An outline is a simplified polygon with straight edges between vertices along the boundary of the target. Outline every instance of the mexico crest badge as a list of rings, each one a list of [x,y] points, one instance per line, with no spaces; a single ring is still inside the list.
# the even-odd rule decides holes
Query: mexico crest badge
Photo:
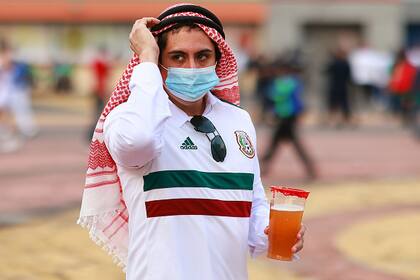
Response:
[[[240,151],[247,157],[249,158],[253,158],[255,155],[255,151],[250,138],[245,131],[235,131],[235,134],[237,142],[239,146]]]

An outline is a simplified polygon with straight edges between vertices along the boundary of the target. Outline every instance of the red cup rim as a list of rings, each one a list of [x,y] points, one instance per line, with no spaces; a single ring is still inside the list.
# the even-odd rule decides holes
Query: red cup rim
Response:
[[[282,186],[271,186],[270,189],[273,194],[279,192],[286,196],[294,196],[306,199],[309,195],[310,192],[304,190]]]

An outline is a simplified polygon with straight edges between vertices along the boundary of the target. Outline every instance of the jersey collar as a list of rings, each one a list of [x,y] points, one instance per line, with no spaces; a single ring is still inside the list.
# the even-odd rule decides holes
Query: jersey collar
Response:
[[[171,101],[169,99],[169,103],[172,116],[170,120],[178,127],[180,127],[185,124],[185,122],[189,121],[191,118],[191,116],[189,116],[183,111],[179,108]],[[220,101],[220,100],[211,93],[209,91],[206,96],[206,107],[203,113],[203,115],[208,115],[213,109]]]

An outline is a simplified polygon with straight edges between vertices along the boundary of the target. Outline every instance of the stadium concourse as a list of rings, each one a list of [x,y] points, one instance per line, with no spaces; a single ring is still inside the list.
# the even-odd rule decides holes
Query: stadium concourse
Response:
[[[303,172],[299,162],[288,146],[276,156],[275,166],[263,179],[264,185],[278,184],[301,187],[311,191],[303,220],[308,227],[304,248],[299,260],[291,263],[271,261],[263,256],[249,262],[250,280],[291,279],[366,279],[372,280],[420,279],[420,254],[418,249],[420,225],[420,143],[414,139],[410,133],[388,118],[373,113],[364,115],[358,128],[337,130],[319,127],[308,119],[303,129],[305,143],[315,158],[320,178],[311,182],[302,181]],[[89,99],[69,96],[48,96],[34,100],[37,121],[41,128],[40,134],[14,153],[0,154],[0,244],[0,279],[50,280],[57,279],[124,279],[124,275],[117,266],[113,265],[110,257],[90,241],[87,233],[76,225],[83,185],[88,148],[86,132],[91,117]],[[263,151],[268,142],[270,130],[265,126],[258,126],[259,150]]]

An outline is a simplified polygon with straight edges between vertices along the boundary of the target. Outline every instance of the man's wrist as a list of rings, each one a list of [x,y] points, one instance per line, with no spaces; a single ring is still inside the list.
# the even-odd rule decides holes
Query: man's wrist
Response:
[[[145,49],[147,50],[143,50],[139,56],[141,62],[151,62],[157,64],[158,64],[159,52],[159,50],[149,49]]]

